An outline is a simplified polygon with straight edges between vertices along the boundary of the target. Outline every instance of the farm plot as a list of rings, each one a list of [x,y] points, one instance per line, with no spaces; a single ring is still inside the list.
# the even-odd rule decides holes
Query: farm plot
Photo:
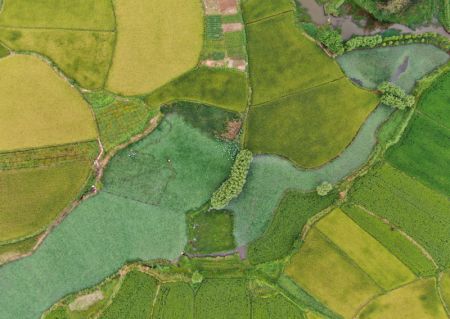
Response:
[[[445,195],[450,195],[450,175],[442,173],[450,171],[450,130],[448,110],[448,102],[450,98],[450,94],[448,89],[450,84],[450,73],[447,73],[437,79],[435,83],[423,94],[418,104],[416,113],[407,130],[402,137],[401,141],[394,147],[388,150],[386,157],[391,164],[412,176],[417,178],[426,185],[441,192]]]
[[[366,208],[377,215],[387,219],[395,226],[404,231],[426,249],[440,266],[444,268],[450,266],[450,250],[449,239],[450,225],[449,221],[450,211],[449,201],[447,197],[425,186],[413,178],[385,163],[380,167],[374,169],[361,179],[357,180],[350,193],[351,201]]]
[[[348,77],[352,78],[363,86],[370,89],[375,89],[378,85],[384,81],[392,81],[407,91],[409,91],[414,87],[415,82],[439,66],[447,62],[449,58],[447,53],[431,45],[419,44],[414,44],[403,46],[371,49],[357,50],[347,53],[337,58],[338,62]]]
[[[51,29],[6,29],[0,27],[0,40],[12,50],[19,52],[36,52],[50,59],[65,75],[74,80],[80,85],[85,88],[94,89],[102,87],[106,79],[107,74],[112,57],[115,36],[114,32],[82,31]]]
[[[345,78],[328,84],[314,88],[256,107],[251,107],[246,133],[246,146],[255,153],[276,154],[287,158],[302,167],[311,168],[323,165],[339,155],[350,143],[368,116],[375,108],[378,102],[376,96],[369,92],[358,89]]]
[[[244,15],[245,22],[248,23],[254,22],[262,19],[281,14],[287,11],[293,11],[294,7],[293,3],[289,0],[280,0],[276,1],[268,0],[243,0],[242,3]]]
[[[155,319],[180,319],[178,318],[194,319],[194,291],[189,284],[182,282],[175,282],[171,283],[165,283],[161,285],[153,310],[152,318]]]
[[[259,237],[263,233],[271,218],[286,189],[294,189],[304,191],[311,191],[319,184],[324,181],[335,183],[352,173],[367,161],[376,142],[375,134],[378,127],[384,122],[391,112],[390,108],[381,106],[372,113],[364,124],[351,144],[338,158],[318,169],[306,170],[299,170],[287,160],[274,156],[256,156],[252,163],[246,184],[240,196],[231,202],[228,208],[234,212],[235,220],[235,235],[238,245],[243,245]]]
[[[286,274],[313,296],[323,302],[326,306],[347,318],[353,318],[357,310],[371,298],[382,291],[371,278],[353,263],[349,258],[345,256],[332,244],[316,229],[312,229],[308,234],[306,241],[301,247],[298,253],[293,256],[290,263],[285,270]]]
[[[282,258],[288,255],[293,248],[294,242],[298,239],[303,228],[309,218],[331,205],[336,198],[336,194],[331,194],[325,198],[321,197],[315,192],[306,194],[298,191],[288,191],[284,196],[277,208],[271,221],[265,232],[257,239],[249,244],[248,251],[248,257],[251,263],[256,264]]]
[[[0,60],[0,72],[2,76],[0,83],[0,109],[3,115],[0,119],[0,151],[12,150],[24,148],[36,148],[42,146],[64,144],[95,139],[97,135],[95,122],[88,105],[75,90],[66,83],[44,62],[34,56],[12,56]]]
[[[450,270],[446,270],[441,276],[439,282],[439,287],[442,298],[448,309],[449,306],[450,308]]]
[[[199,68],[187,73],[175,80],[152,93],[146,99],[147,104],[157,107],[161,105],[180,100],[184,100],[218,106],[227,110],[238,112],[243,112],[247,105],[247,97],[248,93],[247,80],[244,73],[232,70],[212,69],[204,67]]]
[[[395,319],[399,318],[418,319],[445,319],[447,316],[436,291],[435,281],[434,277],[429,279],[420,280],[390,292],[373,300],[365,307],[358,317],[360,319]]]
[[[339,209],[336,209],[328,215],[320,220],[314,227],[320,231],[346,255],[350,258],[379,285],[385,290],[389,290],[411,281],[415,279],[414,274],[382,245],[375,239],[363,230]]]
[[[299,307],[291,302],[280,294],[268,297],[257,297],[252,298],[252,319],[274,319],[279,318],[300,319],[305,319],[304,313]]]
[[[114,298],[110,306],[106,308],[104,312],[100,315],[99,319],[118,319],[127,318],[131,319],[150,318],[152,313],[152,304],[157,292],[157,281],[151,276],[138,271],[133,271],[127,274],[117,294]]]
[[[437,270],[436,267],[431,260],[426,257],[423,252],[395,227],[384,222],[378,217],[370,214],[360,207],[352,205],[346,205],[343,209],[347,215],[363,229],[372,236],[384,246],[393,254],[406,265],[418,276],[427,276],[435,274]]]
[[[266,102],[313,87],[338,79],[344,76],[337,64],[331,59],[313,42],[307,39],[296,25],[294,12],[289,12],[266,20],[246,26],[247,36],[250,76],[253,94],[252,99],[252,105]]]
[[[106,87],[114,92],[126,95],[134,95],[148,93],[165,84],[196,66],[202,48],[203,36],[203,23],[202,10],[200,1],[193,0],[185,1],[181,6],[177,0],[168,0],[161,2],[138,0],[116,0],[115,5],[118,33],[114,57]]]
[[[199,130],[187,125],[180,116],[172,115],[167,117],[155,132],[140,142],[118,153],[105,172],[105,189],[96,196],[82,203],[50,234],[38,251],[31,256],[0,268],[0,286],[8,290],[8,294],[0,294],[0,316],[5,319],[14,318],[35,318],[58,299],[67,294],[93,285],[116,270],[126,261],[139,259],[146,260],[158,258],[174,259],[180,255],[186,242],[185,212],[197,208],[206,202],[214,191],[226,177],[233,162],[234,148],[232,144],[218,141],[210,138]],[[159,175],[159,165],[154,165],[158,172],[149,172],[148,178],[142,179],[137,183],[127,180],[128,172],[140,171],[132,167],[141,165],[140,157],[150,157],[153,163],[170,166],[170,170],[176,173],[159,198],[159,205],[153,205],[140,201],[142,194],[135,190],[150,188]],[[118,188],[114,183],[119,183],[123,189]]]
[[[251,310],[250,300],[246,288],[246,281],[242,279],[209,279],[203,282],[195,297],[195,306],[194,304],[195,313],[194,317],[200,319],[212,318],[219,319],[225,319],[229,318],[244,319],[250,318]]]

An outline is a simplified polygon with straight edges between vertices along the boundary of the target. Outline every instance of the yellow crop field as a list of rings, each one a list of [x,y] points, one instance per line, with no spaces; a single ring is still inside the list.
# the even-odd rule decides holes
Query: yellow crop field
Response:
[[[50,145],[56,145],[95,139],[97,135],[97,128],[92,114],[88,105],[77,91],[69,86],[48,64],[33,56],[16,55],[0,60],[0,115],[0,151],[12,150],[26,148],[33,148]]]
[[[377,298],[366,306],[360,315],[358,319],[397,319],[401,318],[414,319],[444,319],[448,318],[435,289],[436,285],[434,277],[418,281],[390,292],[382,296]]]
[[[326,236],[352,259],[376,282],[385,289],[392,289],[415,279],[414,274],[382,245],[376,240],[362,229],[339,209],[336,209],[317,223],[316,227]]]
[[[115,0],[114,4],[117,20],[117,43],[107,85],[108,90],[126,95],[136,95],[150,92],[196,66],[203,45],[203,13],[200,0],[170,0],[158,1],[136,0]]]

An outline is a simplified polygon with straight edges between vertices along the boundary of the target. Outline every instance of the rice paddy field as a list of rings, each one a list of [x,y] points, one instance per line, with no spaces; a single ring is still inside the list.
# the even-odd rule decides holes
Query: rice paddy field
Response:
[[[184,1],[182,6],[175,0],[170,0],[159,2],[140,0],[115,0],[114,6],[117,23],[117,41],[112,64],[107,81],[106,88],[111,91],[125,95],[135,95],[148,93],[165,84],[196,66],[201,52],[203,40],[202,38],[203,28],[202,10],[200,2],[194,0]]]

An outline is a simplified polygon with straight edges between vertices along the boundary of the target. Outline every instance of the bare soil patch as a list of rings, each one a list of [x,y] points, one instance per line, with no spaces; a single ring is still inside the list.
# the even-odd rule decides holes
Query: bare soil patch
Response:
[[[103,293],[99,290],[89,294],[78,297],[71,303],[69,305],[69,309],[72,311],[82,311],[86,310],[91,306],[98,302],[99,301],[104,299]]]
[[[237,1],[238,0],[219,0],[219,5],[220,11],[222,14],[229,15],[235,14],[238,12]]]
[[[231,32],[242,31],[243,29],[243,24],[241,23],[228,23],[226,24],[222,24],[223,33],[224,32]]]

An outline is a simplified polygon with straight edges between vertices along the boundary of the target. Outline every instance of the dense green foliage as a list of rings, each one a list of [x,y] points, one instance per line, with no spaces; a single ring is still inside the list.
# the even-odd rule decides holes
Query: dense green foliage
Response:
[[[418,276],[425,276],[432,275],[436,272],[436,268],[430,260],[412,243],[401,233],[395,227],[385,223],[378,217],[369,214],[359,207],[357,206],[348,205],[344,207],[344,211],[362,228],[376,239],[414,272]]]
[[[194,294],[192,288],[188,284],[181,282],[175,282],[171,283],[165,283],[161,285],[158,294],[155,305],[153,310],[152,319],[177,319],[182,318],[189,319],[193,319],[194,312],[193,314]]]
[[[383,82],[378,86],[378,90],[382,92],[382,96],[380,100],[384,105],[386,105],[403,110],[406,108],[410,108],[414,106],[415,102],[415,97],[412,95],[407,95],[403,89],[390,82]]]
[[[188,241],[186,249],[189,253],[196,254],[207,254],[211,253],[229,251],[234,249],[236,247],[233,234],[233,216],[231,212],[227,211],[222,211],[210,210],[208,211],[193,212],[187,214]]]
[[[359,36],[353,37],[347,41],[345,43],[345,50],[350,51],[354,50],[354,49],[367,47],[372,48],[382,43],[383,39],[384,38],[380,35],[377,35],[373,36]]]
[[[305,193],[297,191],[288,191],[284,196],[277,208],[271,221],[267,229],[262,236],[249,244],[248,255],[250,262],[254,264],[261,263],[281,258],[289,254],[296,240],[300,239],[300,234],[304,226],[307,222],[309,218],[331,205],[336,198],[336,193],[332,193],[326,197],[322,197],[315,193]]]
[[[443,126],[426,116],[419,113],[414,116],[402,138],[396,146],[389,149],[386,155],[387,159],[394,166],[402,170],[411,176],[415,177],[429,187],[437,190],[448,196],[450,193],[450,175],[443,172],[450,172],[450,136],[449,129]]]
[[[343,53],[344,53],[344,48],[342,36],[338,30],[336,30],[329,26],[325,26],[318,29],[317,38],[320,42],[326,46],[332,53],[339,55]]]
[[[169,114],[174,112],[183,117],[184,120],[192,126],[200,129],[212,137],[220,138],[224,138],[229,128],[230,123],[236,123],[240,122],[239,114],[215,107],[207,105],[189,102],[176,102],[162,107],[160,111],[164,114]]]
[[[238,197],[242,190],[245,184],[248,172],[253,156],[251,152],[247,150],[241,150],[237,155],[234,163],[231,169],[230,177],[213,193],[211,200],[211,206],[215,209],[220,209],[226,207],[232,199]]]
[[[245,73],[234,70],[216,69],[201,67],[183,75],[152,93],[146,98],[146,102],[151,106],[158,106],[180,100],[184,100],[218,106],[231,111],[241,112],[245,110],[247,103],[247,81]]]
[[[370,92],[358,88],[346,79],[340,79],[331,83],[299,92],[266,104],[259,106],[250,109],[245,139],[246,147],[255,153],[276,154],[289,159],[299,166],[309,168],[321,166],[340,155],[352,141],[366,119],[375,108],[378,102],[377,97]]]
[[[413,178],[385,163],[380,167],[374,169],[356,182],[350,193],[351,201],[360,205],[379,216],[387,219],[395,226],[406,232],[427,250],[441,267],[448,267],[450,263],[450,248],[448,244],[450,228],[450,208],[447,197],[440,194],[425,186]]]
[[[153,277],[138,271],[132,271],[127,274],[118,293],[114,296],[112,304],[104,311],[100,317],[100,319],[121,319],[125,318],[134,319],[149,318],[152,313],[153,300],[156,296],[157,282]]]

